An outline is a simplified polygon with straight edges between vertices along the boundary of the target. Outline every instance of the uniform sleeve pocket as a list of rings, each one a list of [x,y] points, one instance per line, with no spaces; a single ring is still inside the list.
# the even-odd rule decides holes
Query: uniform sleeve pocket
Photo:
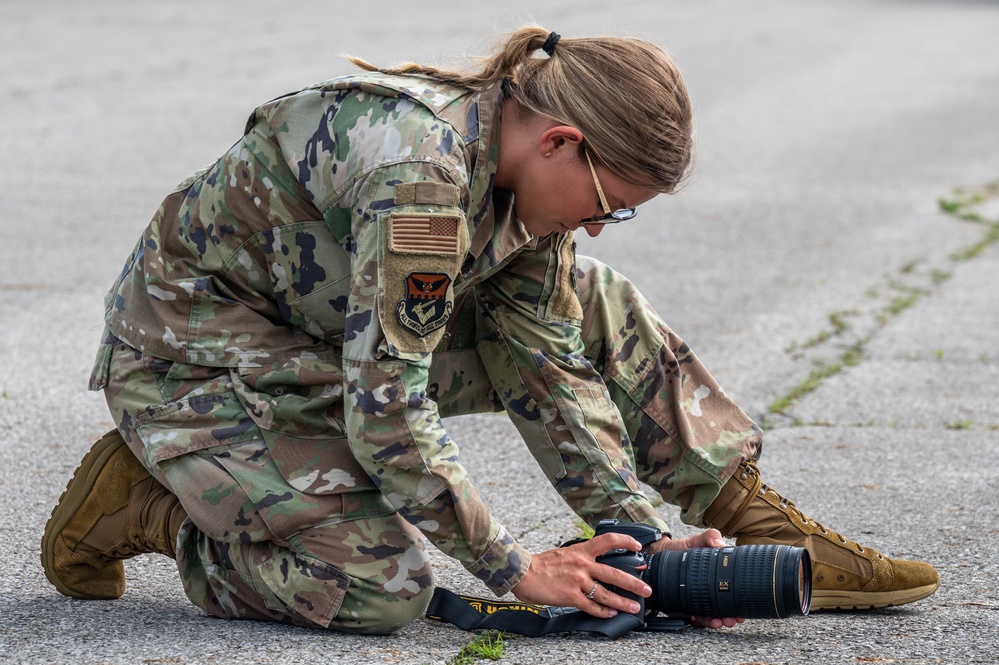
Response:
[[[574,439],[575,447],[586,460],[598,481],[610,492],[623,488],[617,486],[623,481],[627,489],[633,492],[639,491],[639,484],[625,450],[624,441],[625,437],[618,411],[602,384],[578,377],[567,364],[556,358],[537,352],[536,356],[545,382],[554,400],[570,439]]]
[[[510,344],[516,344],[508,338],[499,335],[495,338],[480,339],[476,343],[476,348],[485,365],[494,389],[501,399],[508,416],[521,434],[531,453],[551,483],[556,486],[566,475],[566,468],[558,446],[569,435],[559,412],[551,402],[550,392],[536,374],[528,372],[521,373],[511,353]]]

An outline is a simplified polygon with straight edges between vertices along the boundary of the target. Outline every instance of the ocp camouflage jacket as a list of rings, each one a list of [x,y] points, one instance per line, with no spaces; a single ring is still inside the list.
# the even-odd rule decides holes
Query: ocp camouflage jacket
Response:
[[[532,237],[514,216],[511,194],[492,188],[499,155],[501,86],[477,94],[419,78],[366,74],[327,81],[256,108],[240,141],[215,164],[187,180],[163,202],[107,298],[107,330],[142,353],[182,365],[232,368],[233,402],[176,410],[212,427],[166,432],[153,413],[139,430],[151,463],[225,442],[264,438],[288,483],[303,492],[343,494],[345,520],[398,511],[440,549],[454,557],[498,594],[506,593],[526,572],[531,557],[494,519],[469,480],[427,385],[434,348],[445,344],[460,301],[472,301],[476,347],[501,402],[560,493],[586,521],[616,515],[666,528],[652,506],[645,500],[621,446],[626,437],[601,378],[582,354],[571,236]],[[111,337],[101,350],[91,388],[100,389]]]

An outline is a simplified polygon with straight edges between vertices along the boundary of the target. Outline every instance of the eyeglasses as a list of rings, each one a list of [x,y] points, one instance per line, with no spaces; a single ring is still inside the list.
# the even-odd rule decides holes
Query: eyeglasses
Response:
[[[584,149],[584,153],[586,157],[600,201],[601,206],[606,215],[581,220],[581,225],[600,225],[617,223],[631,219],[637,215],[637,208],[625,208],[612,211],[608,203],[603,190],[592,163],[588,150]]]

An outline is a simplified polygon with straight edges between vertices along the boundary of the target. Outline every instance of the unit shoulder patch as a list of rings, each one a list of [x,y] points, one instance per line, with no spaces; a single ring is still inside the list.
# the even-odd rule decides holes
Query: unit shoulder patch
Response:
[[[456,208],[419,209],[414,212],[404,208],[390,212],[381,218],[380,242],[379,281],[382,286],[384,306],[379,308],[379,316],[388,344],[401,353],[430,353],[437,345],[451,316],[454,305],[454,283],[468,247],[468,234],[463,212]]]
[[[446,273],[414,273],[407,275],[405,282],[405,295],[398,304],[396,312],[400,324],[420,337],[424,337],[431,332],[440,328],[446,324],[453,308],[453,304],[447,297],[451,279]]]

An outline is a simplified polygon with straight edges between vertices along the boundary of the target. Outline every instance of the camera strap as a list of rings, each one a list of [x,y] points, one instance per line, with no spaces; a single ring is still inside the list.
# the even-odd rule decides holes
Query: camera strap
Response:
[[[616,639],[634,630],[683,630],[683,620],[653,620],[648,623],[643,619],[644,609],[635,615],[622,612],[609,619],[597,618],[571,607],[552,607],[513,602],[496,601],[472,596],[461,596],[441,587],[437,587],[426,612],[428,618],[449,623],[465,630],[491,629],[533,637],[562,632],[586,632]]]

